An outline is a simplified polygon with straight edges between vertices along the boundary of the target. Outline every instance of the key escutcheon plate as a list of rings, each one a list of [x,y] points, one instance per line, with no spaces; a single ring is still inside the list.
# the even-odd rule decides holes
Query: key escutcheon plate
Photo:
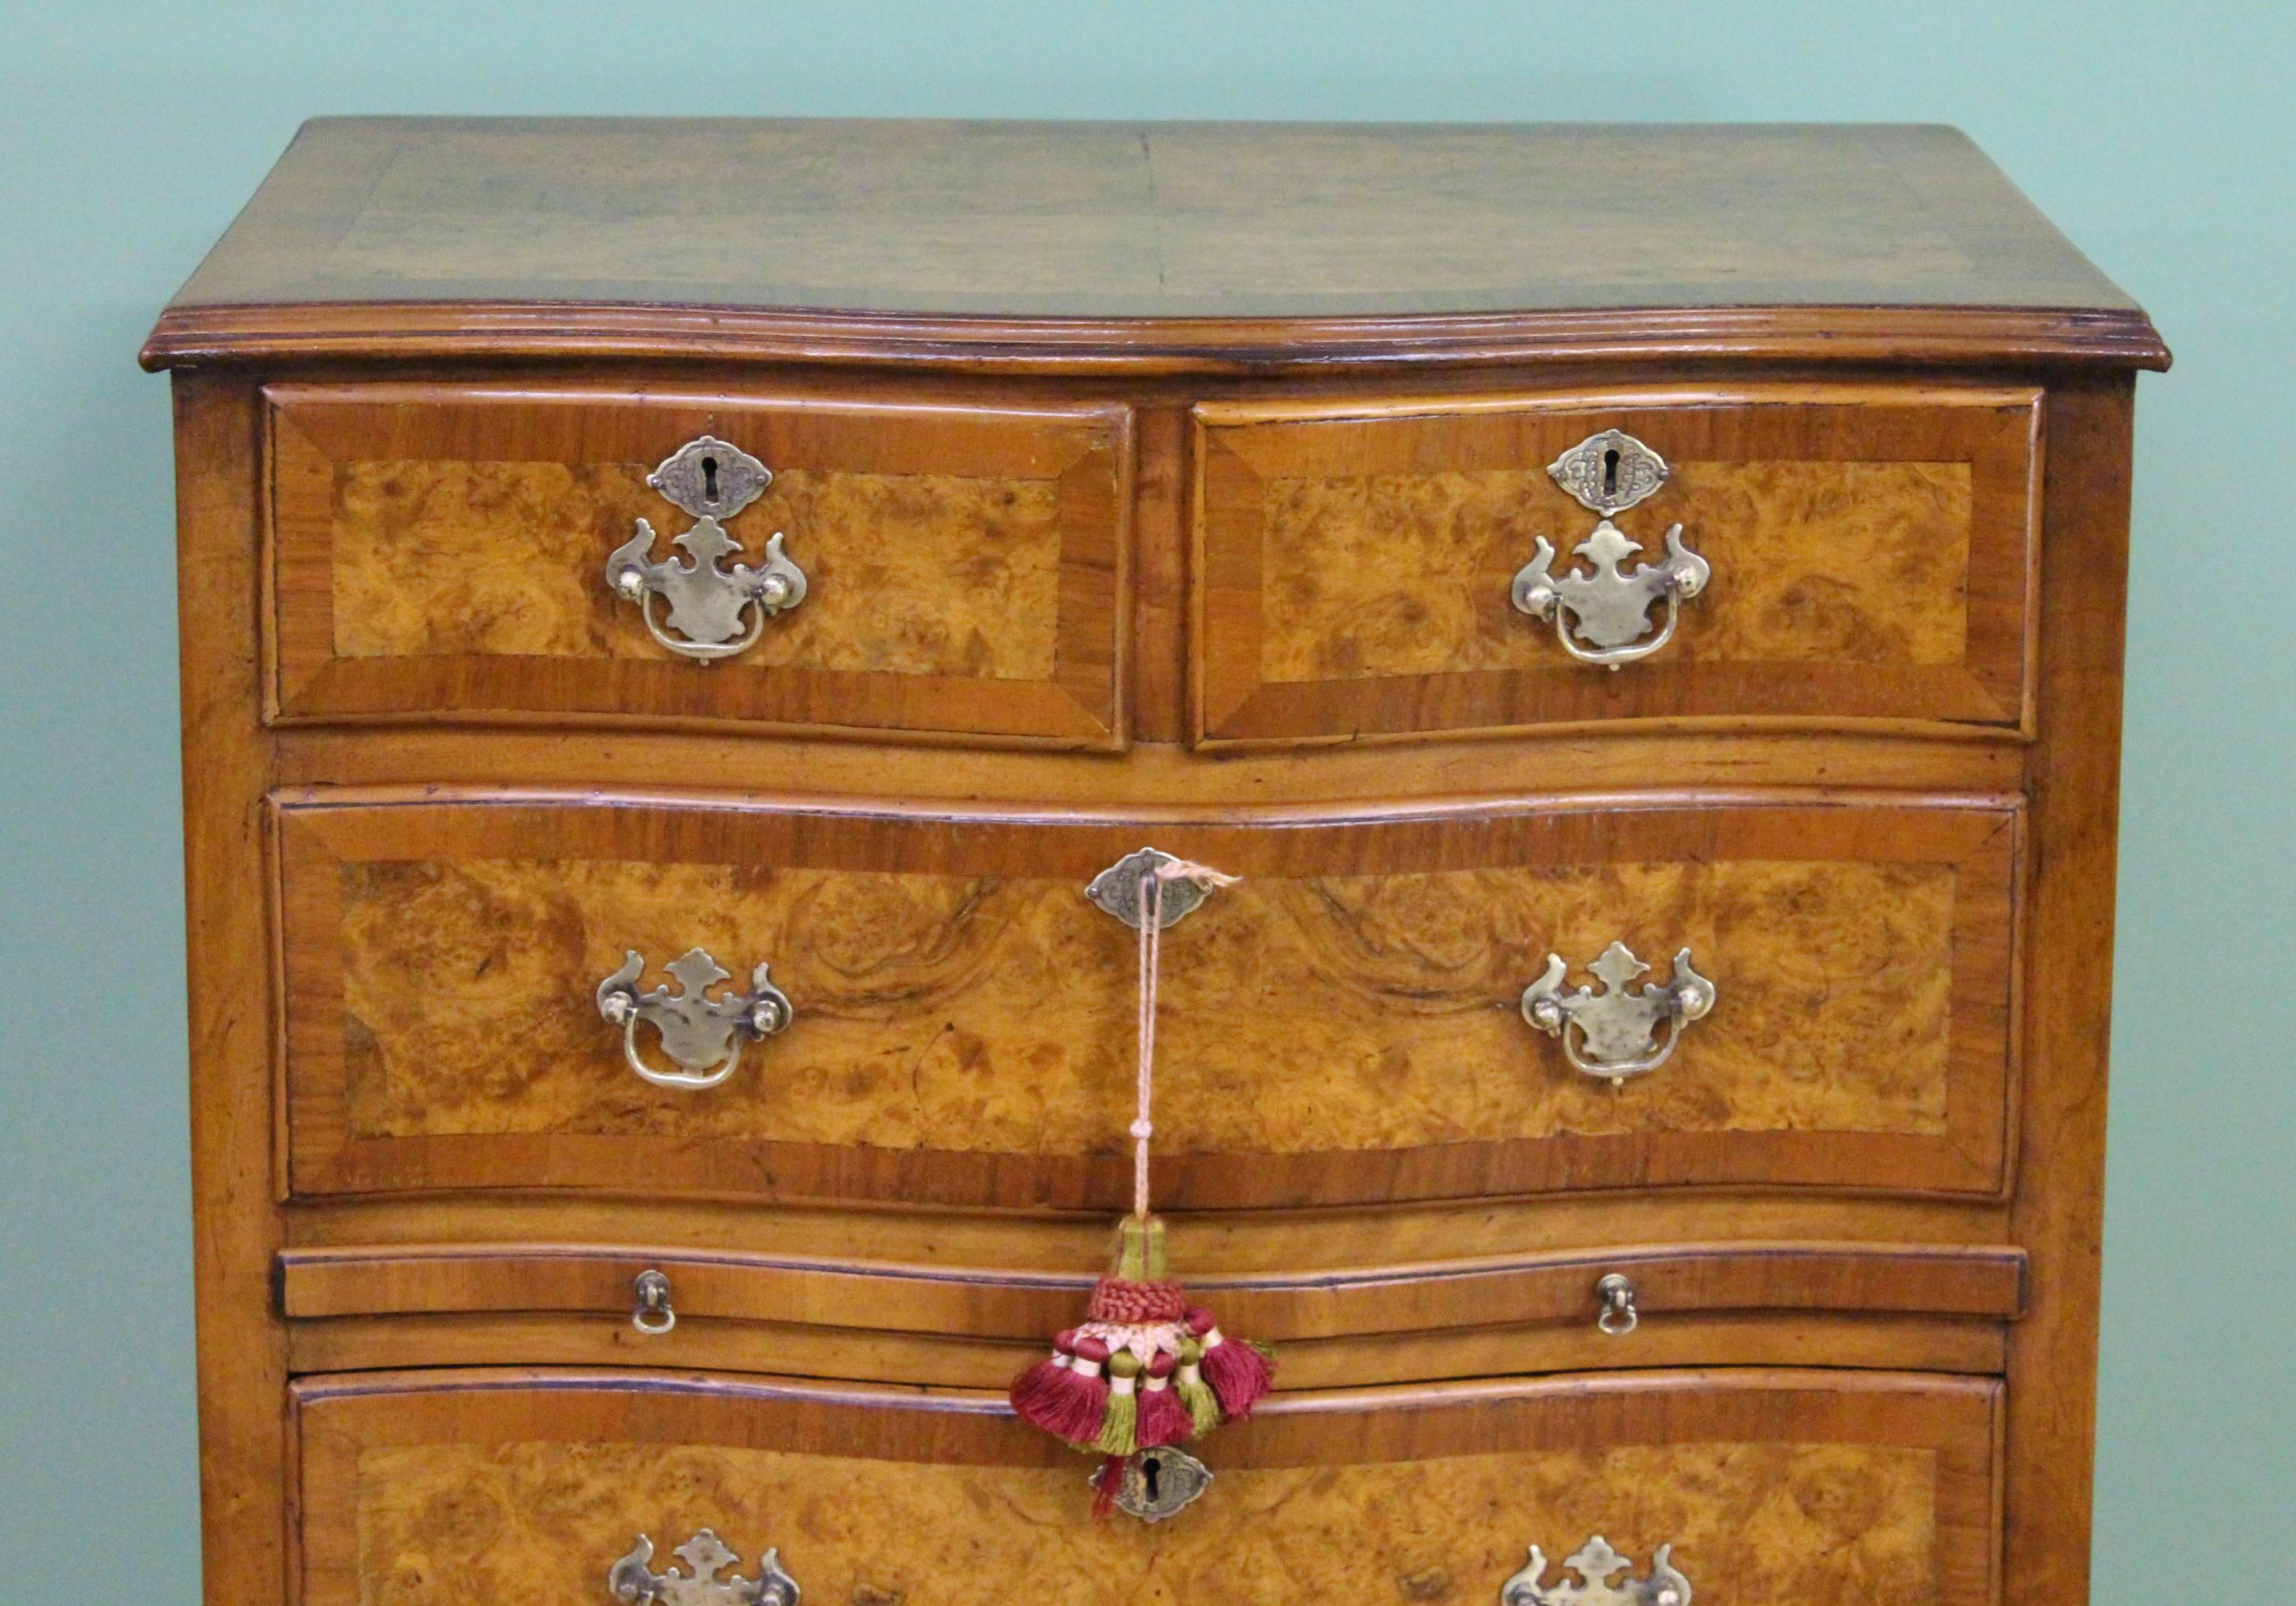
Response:
[[[605,582],[616,595],[638,605],[649,632],[666,650],[704,663],[736,655],[756,643],[769,619],[800,604],[808,591],[807,576],[784,553],[785,534],[777,531],[767,540],[762,563],[755,567],[726,561],[743,551],[723,524],[764,493],[773,475],[760,461],[728,443],[706,434],[680,448],[650,474],[647,484],[697,521],[671,543],[689,554],[687,560],[654,561],[655,533],[648,520],[637,520],[635,536],[605,560]],[[667,621],[657,618],[656,598],[667,603]]]

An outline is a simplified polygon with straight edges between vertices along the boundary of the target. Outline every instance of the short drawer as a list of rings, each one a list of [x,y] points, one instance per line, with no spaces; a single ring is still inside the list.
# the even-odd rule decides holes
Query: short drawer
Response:
[[[1119,678],[1131,473],[1129,418],[1121,409],[1011,410],[698,392],[382,383],[268,389],[271,694],[276,720],[605,718],[643,723],[711,721],[816,732],[896,733],[1075,747],[1121,745]],[[619,594],[608,569],[645,520],[655,539],[624,562],[684,565],[695,576]],[[769,613],[724,575],[769,570],[768,544],[776,535],[786,563],[770,596],[802,595]],[[709,511],[736,553],[687,540]]]
[[[1243,875],[1167,932],[1158,1094],[1157,1197],[1170,1209],[1329,1203],[1718,1183],[1997,1194],[2005,1182],[2021,811],[2009,799],[1530,803],[1386,817],[1123,821],[788,803],[333,791],[278,798],[291,1183],[297,1193],[563,1186],[1108,1209],[1128,1199],[1135,933],[1084,896],[1089,879],[1145,842]],[[719,991],[770,987],[791,1013],[711,1086],[658,1086],[631,1060],[674,1073],[652,1026],[603,1020],[596,995],[633,955],[668,1000],[725,971]],[[1524,993],[1553,974],[1595,996],[1632,980],[1619,955],[1651,964],[1647,986],[1704,976],[1717,995],[1655,1070],[1613,1077],[1595,1038],[1534,1030]]]
[[[656,1576],[712,1566],[709,1536],[740,1560],[716,1561],[719,1580],[774,1566],[807,1600],[892,1606],[1339,1600],[1493,1602],[1542,1554],[1531,1584],[1562,1585],[1568,1559],[1603,1541],[1623,1559],[1608,1581],[1621,1588],[1667,1566],[1695,1597],[1785,1606],[1988,1606],[1997,1586],[2000,1385],[1988,1381],[1887,1372],[1656,1372],[1279,1397],[1200,1446],[1213,1477],[1194,1501],[1160,1522],[1091,1518],[1086,1461],[1017,1422],[996,1396],[781,1383],[709,1374],[476,1371],[311,1378],[293,1385],[300,1600],[308,1606],[474,1606],[503,1601],[604,1602],[618,1562]]]
[[[1765,385],[1324,405],[1209,404],[1199,408],[1193,701],[1195,740],[1205,745],[1318,742],[1622,720],[1909,722],[2018,733],[2027,727],[2041,401],[2031,389]],[[1548,560],[1538,572],[1561,602],[1518,604],[1544,540]],[[1670,565],[1667,535],[1677,526],[1690,559]]]

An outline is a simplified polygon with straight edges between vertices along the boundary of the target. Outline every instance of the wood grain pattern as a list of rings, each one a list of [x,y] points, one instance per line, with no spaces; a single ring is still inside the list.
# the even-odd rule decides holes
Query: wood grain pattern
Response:
[[[644,629],[635,609],[603,590],[592,557],[621,544],[641,517],[659,526],[656,556],[665,556],[685,520],[644,483],[652,464],[410,461],[336,463],[333,520],[335,651],[347,658],[471,656],[673,659]],[[790,530],[811,586],[805,604],[777,620],[738,661],[740,672],[786,668],[1034,681],[1052,679],[1056,657],[1060,540],[1056,482],[788,470],[734,525],[753,561],[767,532]]]
[[[1850,1245],[1748,1241],[1487,1258],[1364,1268],[1191,1277],[1191,1292],[1217,1309],[1231,1328],[1271,1341],[1541,1322],[1591,1323],[1602,1307],[1593,1291],[1599,1278],[1616,1272],[1635,1281],[1637,1311],[1654,1323],[1680,1313],[1801,1309],[2013,1319],[2024,1306],[2024,1261],[2020,1251],[2000,1246]],[[283,1251],[279,1264],[282,1309],[293,1319],[432,1312],[579,1311],[626,1318],[635,1276],[652,1267],[669,1278],[679,1318],[800,1321],[849,1329],[945,1332],[1034,1340],[1072,1323],[1093,1283],[1089,1276],[1015,1269],[839,1262],[634,1247],[476,1245],[441,1247],[373,1246]]]
[[[1059,1203],[1120,1181],[1130,1053],[1130,934],[1083,900],[1078,888],[1148,827],[888,819],[773,810],[422,803],[345,809],[337,799],[284,809],[291,1091],[298,1190],[598,1182],[601,1166],[669,1183]],[[1196,914],[1167,947],[1167,1069],[1159,1090],[1162,1194],[1172,1206],[1542,1187],[1730,1179],[1997,1188],[2007,1069],[2002,969],[2016,848],[2012,810],[1768,807],[1472,813],[1436,822],[1292,824],[1282,832],[1160,823],[1152,835],[1250,878]],[[742,1076],[704,1098],[640,1084],[589,997],[629,947],[665,960],[699,944],[736,971],[767,958],[800,1014]],[[1689,945],[1727,1000],[1659,1074],[1619,1087],[1575,1073],[1519,1019],[1516,996],[1552,948],[1584,964],[1616,936],[1660,961]],[[1389,1152],[1376,1181],[1344,1156]]]
[[[185,839],[191,1155],[200,1228],[192,1236],[197,1329],[202,1556],[206,1598],[211,1602],[280,1600],[287,1581],[279,1502],[288,1460],[280,1403],[287,1375],[285,1324],[270,1297],[270,1265],[285,1234],[276,1199],[284,1171],[283,1102],[278,1097],[276,931],[265,845],[269,755],[260,724],[260,651],[251,597],[259,538],[255,501],[259,444],[258,406],[249,388],[215,376],[182,374],[174,381]]]
[[[453,296],[1066,316],[1310,315],[1578,307],[1896,303],[2127,309],[2131,304],[2062,240],[1957,131],[1934,127],[1652,127],[733,119],[357,119],[308,124],[250,217],[186,289],[184,303]],[[326,194],[318,217],[280,204],[329,168],[357,185]],[[514,212],[499,204],[505,190],[528,198]]]
[[[695,718],[1117,746],[1126,574],[1129,422],[1118,409],[930,411],[658,389],[382,386],[273,388],[271,420],[277,704],[281,717],[586,715]],[[727,437],[768,463],[775,483],[727,527],[752,558],[776,530],[808,578],[808,595],[740,657],[708,666],[680,659],[651,639],[636,608],[606,590],[602,565],[644,517],[656,528],[658,557],[691,520],[644,485],[654,463],[703,432]]]
[[[960,1335],[896,1333],[769,1321],[685,1318],[669,1336],[648,1340],[621,1317],[539,1313],[312,1317],[290,1323],[288,1364],[295,1375],[415,1367],[539,1365],[673,1367],[996,1390],[1044,1354],[1043,1333],[1023,1340],[984,1340]],[[1806,1310],[1777,1314],[1677,1315],[1636,1330],[1631,1356],[1635,1366],[1804,1366],[2000,1375],[2008,1352],[2005,1325],[1958,1318],[1890,1316]],[[1285,1341],[1281,1356],[1285,1390],[1371,1386],[1614,1368],[1622,1361],[1619,1342],[1582,1323],[1550,1323]]]
[[[1754,1599],[1820,1606],[1851,1588],[1877,1602],[1982,1606],[1994,1577],[1995,1386],[1887,1375],[1855,1380],[1781,1372],[1688,1373],[1290,1398],[1211,1442],[1215,1494],[1167,1526],[1078,1520],[1083,1463],[1004,1416],[1000,1401],[683,1379],[649,1384],[611,1374],[448,1374],[299,1387],[305,1598],[310,1606],[473,1606],[521,1594],[578,1600],[642,1530],[664,1543],[709,1523],[750,1557],[770,1544],[811,1597],[833,1601],[1084,1602],[1329,1597],[1483,1600],[1519,1567],[1531,1542],[1559,1556],[1596,1531],[1640,1558],[1665,1542],[1693,1583]]]
[[[1570,665],[1552,630],[1530,627],[1508,602],[1511,579],[1528,558],[1527,534],[1546,534],[1562,553],[1558,573],[1578,568],[1569,554],[1594,523],[1541,468],[1272,480],[1265,492],[1265,594],[1260,672],[1267,682],[1319,681]],[[1727,566],[1727,581],[1700,598],[1690,628],[1665,651],[1685,662],[1958,664],[1965,655],[1964,578],[1970,550],[1971,481],[1967,463],[1826,463],[1765,462],[1681,464],[1669,483],[1673,506],[1629,516],[1652,561],[1668,524],[1684,521],[1699,553]]]
[[[2032,1005],[2025,1022],[2027,1052],[2051,1072],[2024,1090],[2022,1168],[2032,1182],[2019,1190],[2012,1209],[2015,1233],[2033,1249],[2038,1301],[2012,1346],[2013,1376],[2047,1381],[2021,1392],[2005,1422],[2011,1455],[2008,1549],[2023,1598],[2039,1606],[2079,1606],[2089,1598],[2090,1516],[2095,1470],[2095,1400],[2124,650],[2134,389],[2127,379],[2066,387],[2051,399],[2052,464],[2046,488],[2051,539],[2044,553],[2040,740],[2031,765],[2032,798],[2049,849],[2025,893],[2035,939],[2029,952]]]
[[[1201,406],[1193,692],[1200,744],[1332,741],[1586,720],[1795,715],[1836,722],[1882,717],[2024,731],[2039,393],[2028,389],[1857,390],[1829,385],[1315,404]],[[1675,521],[1715,572],[1666,649],[1615,674],[1570,660],[1549,626],[1513,609],[1509,582],[1546,537],[1563,573],[1595,520],[1553,484],[1545,466],[1587,436],[1613,427],[1636,434],[1676,471],[1658,494],[1620,516],[1620,527],[1653,555]]]

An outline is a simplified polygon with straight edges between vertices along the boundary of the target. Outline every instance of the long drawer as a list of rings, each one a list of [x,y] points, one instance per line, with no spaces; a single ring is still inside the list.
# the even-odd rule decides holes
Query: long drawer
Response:
[[[1087,881],[1145,841],[1243,875],[1166,933],[1156,1193],[1168,1208],[1284,1205],[1722,1183],[1997,1195],[2006,1168],[2021,811],[2013,800],[1925,796],[1529,802],[1366,818],[1090,819],[791,802],[316,791],[275,799],[285,975],[289,1184],[297,1193],[563,1187],[1103,1209],[1128,1198],[1135,933],[1084,896]],[[715,1086],[658,1086],[640,1069],[674,1071],[652,1026],[602,1019],[599,990],[618,977],[674,1001],[724,971],[718,992],[768,986],[788,1012]],[[1601,1075],[1621,1051],[1567,1028],[1559,1042],[1533,1028],[1525,992],[1555,976],[1582,1002],[1688,974],[1711,982],[1711,1012],[1648,1037],[1673,1051],[1646,1075]],[[1636,984],[1620,954],[1652,968]]]
[[[1988,1606],[1998,1573],[1999,1383],[1898,1372],[1666,1371],[1281,1397],[1201,1446],[1212,1480],[1192,1503],[1160,1522],[1088,1520],[1087,1462],[1015,1422],[996,1397],[784,1383],[705,1374],[513,1371],[375,1373],[304,1380],[292,1386],[304,1606],[484,1606],[508,1601],[609,1601],[609,1575],[784,1577],[808,1600],[871,1606],[1314,1600],[1498,1601],[1512,1579],[1561,1586],[1569,1557],[1618,1553],[1609,1583],[1677,1578],[1680,1596],[1791,1606]]]

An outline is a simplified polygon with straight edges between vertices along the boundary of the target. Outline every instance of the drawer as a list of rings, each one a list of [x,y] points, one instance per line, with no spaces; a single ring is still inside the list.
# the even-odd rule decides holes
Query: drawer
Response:
[[[1373,1600],[1494,1602],[1539,1547],[1551,1586],[1567,1559],[1599,1536],[1648,1575],[1660,1548],[1693,1597],[1789,1606],[1988,1606],[1997,1588],[2000,1386],[1991,1381],[1887,1372],[1659,1372],[1282,1397],[1201,1446],[1213,1479],[1194,1502],[1160,1523],[1091,1519],[1086,1460],[1022,1426],[996,1396],[780,1383],[709,1374],[480,1371],[310,1378],[292,1385],[301,1600],[307,1606],[478,1606],[504,1601],[606,1602],[608,1572],[626,1556],[653,1573],[693,1569],[673,1552],[705,1529],[742,1558],[718,1573],[755,1578],[767,1551],[808,1601],[889,1606]]]
[[[1218,823],[783,802],[317,790],[275,799],[283,947],[290,1182],[296,1193],[564,1187],[1108,1209],[1128,1200],[1136,934],[1083,896],[1087,880],[1145,841],[1244,875],[1167,933],[1160,1046],[1157,1196],[1168,1208],[1250,1207],[1721,1183],[1997,1195],[2005,1182],[2021,811],[2009,799],[1751,796],[1702,804],[1553,800],[1363,818],[1258,815]],[[1557,960],[1590,995],[1612,985],[1587,972],[1617,942],[1668,972],[1681,949],[1718,996],[1658,1069],[1621,1080],[1585,1072],[1525,1018],[1524,991]],[[672,1071],[649,1027],[603,1020],[595,994],[634,952],[668,998],[668,962],[697,947],[746,986],[758,963],[793,1013],[712,1087],[657,1086],[632,1066]]]
[[[813,732],[893,733],[1088,748],[1121,746],[1120,682],[1132,467],[1128,414],[1118,408],[1013,410],[662,390],[380,383],[268,389],[271,713],[282,723],[343,719],[716,721]],[[802,578],[802,598],[767,617],[740,596],[717,622],[733,640],[706,628],[717,572],[763,568],[774,535]],[[632,602],[608,586],[609,558],[632,541],[640,519],[656,531],[649,559],[702,569],[690,617],[676,587]],[[730,509],[717,526],[744,550],[721,557],[673,547],[714,504]],[[654,489],[648,479],[689,443],[707,438],[727,449],[691,455]],[[680,655],[751,636],[753,643],[714,660]],[[770,483],[742,479],[736,453],[764,465]]]
[[[1324,406],[1231,403],[1199,406],[1193,717],[1200,744],[1300,743],[1629,720],[1893,721],[2019,733],[2027,728],[2041,411],[2037,390],[1776,384]],[[1603,515],[1565,492],[1558,471],[1577,447],[1615,430],[1629,439],[1589,452],[1581,480],[1639,557],[1607,558],[1589,541]],[[1634,577],[1667,567],[1666,534],[1678,523],[1685,547],[1705,565],[1702,590],[1673,604]],[[1547,542],[1547,578],[1587,580],[1550,620],[1518,608],[1514,583]],[[1648,655],[1605,665],[1574,659],[1570,647]],[[1664,473],[1634,474],[1645,449]],[[1659,646],[1670,606],[1679,622]]]
[[[1792,1364],[1996,1372],[2026,1301],[2026,1256],[2011,1245],[1824,1241],[1738,1240],[1587,1248],[1339,1268],[1190,1272],[1186,1285],[1229,1329],[1278,1346],[1286,1390],[1605,1367]],[[504,1241],[292,1246],[278,1257],[275,1282],[295,1372],[505,1364],[637,1364],[1000,1389],[1042,1356],[1046,1336],[1074,1325],[1087,1302],[1091,1276],[1023,1265],[958,1263],[943,1257],[930,1263],[840,1260],[710,1248],[645,1245],[635,1236],[621,1243]],[[1215,1241],[1185,1231],[1192,1255],[1218,1254]],[[637,1297],[641,1277],[659,1293],[650,1304]]]

